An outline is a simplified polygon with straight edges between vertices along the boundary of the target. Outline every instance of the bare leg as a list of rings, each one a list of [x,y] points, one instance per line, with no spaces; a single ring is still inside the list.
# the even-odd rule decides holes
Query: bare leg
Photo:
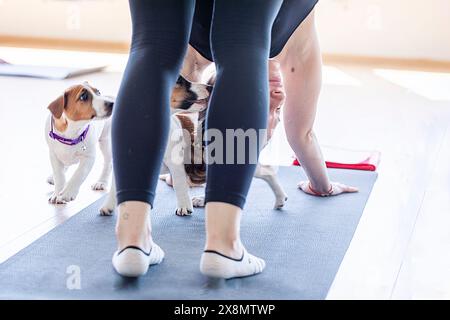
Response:
[[[313,130],[313,126],[316,114],[318,98],[320,93],[322,78],[322,64],[319,44],[316,31],[313,11],[296,30],[281,53],[274,59],[280,62],[286,90],[286,101],[284,109],[284,123],[288,141],[310,180],[299,182],[299,188],[307,193],[315,195],[336,195],[347,192],[357,192],[359,189],[339,183],[330,182],[318,141]]]

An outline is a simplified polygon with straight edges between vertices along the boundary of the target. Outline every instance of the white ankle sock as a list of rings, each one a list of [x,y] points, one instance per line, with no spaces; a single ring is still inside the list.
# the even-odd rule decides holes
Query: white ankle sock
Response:
[[[146,274],[147,271],[150,265],[157,264],[161,263],[165,255],[163,250],[154,242],[151,249],[148,253],[138,247],[134,246],[129,246],[119,251],[119,250],[114,253],[112,260],[113,265],[116,271],[123,276],[132,277],[137,277]]]
[[[241,259],[235,259],[226,256],[216,251],[209,250],[205,250],[201,258],[200,267],[200,271],[207,276],[227,279],[255,275],[262,272],[265,267],[265,261],[262,259],[250,254],[244,249],[244,251]]]

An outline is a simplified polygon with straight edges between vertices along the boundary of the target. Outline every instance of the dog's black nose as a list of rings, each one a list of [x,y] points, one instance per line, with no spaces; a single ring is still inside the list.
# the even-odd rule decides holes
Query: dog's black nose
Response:
[[[105,103],[105,107],[109,109],[112,109],[114,104],[114,102],[106,101]]]

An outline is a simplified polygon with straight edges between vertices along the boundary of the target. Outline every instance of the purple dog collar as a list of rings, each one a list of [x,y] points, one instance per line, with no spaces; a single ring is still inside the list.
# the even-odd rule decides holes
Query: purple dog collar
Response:
[[[77,139],[70,139],[62,137],[55,133],[53,129],[53,120],[52,118],[51,125],[51,129],[49,133],[49,137],[66,145],[67,145],[71,146],[76,145],[85,140],[89,130],[89,124],[86,128]]]

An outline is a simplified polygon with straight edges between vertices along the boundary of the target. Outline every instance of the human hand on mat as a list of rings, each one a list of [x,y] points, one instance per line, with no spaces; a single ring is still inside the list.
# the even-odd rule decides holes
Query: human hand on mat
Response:
[[[351,193],[358,192],[358,189],[356,187],[348,186],[344,184],[336,182],[331,182],[331,186],[328,192],[324,193],[317,192],[311,185],[309,181],[301,181],[297,185],[299,189],[308,194],[316,196],[320,196],[324,197],[329,196],[333,196],[338,195],[344,193]]]

